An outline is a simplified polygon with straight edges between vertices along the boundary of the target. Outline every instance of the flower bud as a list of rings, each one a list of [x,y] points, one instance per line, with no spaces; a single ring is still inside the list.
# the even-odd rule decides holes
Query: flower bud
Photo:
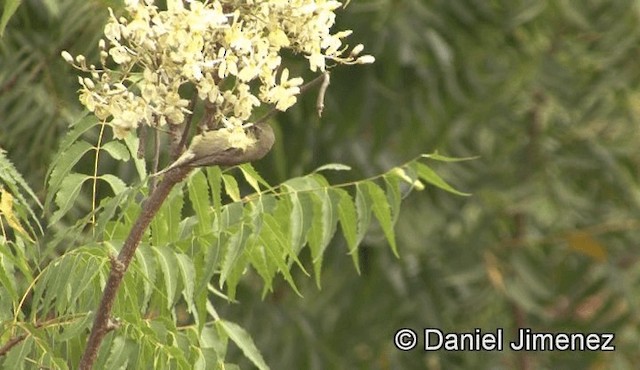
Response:
[[[355,61],[359,64],[371,64],[375,62],[375,58],[371,55],[365,55],[360,57]]]
[[[72,55],[68,52],[67,51],[63,51],[62,50],[61,55],[65,61],[71,64],[73,64],[73,59]]]
[[[362,44],[357,44],[352,50],[350,54],[352,57],[356,57],[357,56],[363,51],[364,47],[364,45]]]

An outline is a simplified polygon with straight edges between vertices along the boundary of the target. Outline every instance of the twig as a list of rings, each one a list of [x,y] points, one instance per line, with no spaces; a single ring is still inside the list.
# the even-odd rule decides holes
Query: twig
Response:
[[[318,117],[321,117],[324,109],[324,100],[327,89],[330,83],[330,76],[329,72],[325,72],[323,75],[323,80],[318,93],[317,104],[316,106],[318,114]]]
[[[23,334],[10,338],[5,345],[0,348],[0,357],[6,355],[14,346],[18,344],[26,338],[26,334]]]
[[[95,362],[101,342],[106,334],[114,328],[110,316],[119,286],[146,229],[173,187],[185,178],[191,170],[190,168],[177,168],[168,172],[163,179],[144,202],[141,212],[131,230],[118,256],[112,260],[112,266],[108,280],[105,287],[100,305],[96,314],[91,332],[79,366],[79,370],[90,370]]]

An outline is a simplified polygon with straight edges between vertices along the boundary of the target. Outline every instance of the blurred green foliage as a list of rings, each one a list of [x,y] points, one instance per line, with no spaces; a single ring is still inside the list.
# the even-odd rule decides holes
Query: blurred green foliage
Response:
[[[428,188],[405,203],[397,227],[400,260],[392,256],[381,231],[369,236],[361,253],[361,277],[357,274],[340,240],[330,247],[325,261],[321,290],[310,277],[298,276],[302,299],[284,283],[263,301],[259,277],[248,277],[238,289],[238,304],[227,304],[216,297],[221,316],[245,326],[273,369],[634,369],[638,362],[639,320],[640,161],[638,124],[640,119],[640,8],[636,2],[623,0],[550,1],[538,0],[354,0],[339,16],[337,28],[354,28],[353,43],[361,42],[378,59],[374,65],[333,71],[323,119],[316,118],[314,97],[277,118],[280,136],[275,152],[257,166],[267,179],[280,180],[304,173],[331,161],[353,166],[362,176],[376,174],[420,153],[436,150],[455,157],[480,156],[474,161],[440,165],[439,172],[458,189],[473,193],[468,199]],[[67,124],[80,113],[74,72],[58,57],[62,49],[91,57],[110,2],[69,0],[57,2],[26,0],[9,23],[0,44],[0,145],[39,195],[48,162]],[[615,332],[616,352],[447,352],[399,351],[393,347],[393,334],[402,327],[463,331],[504,329],[509,338],[519,326],[542,332]]]

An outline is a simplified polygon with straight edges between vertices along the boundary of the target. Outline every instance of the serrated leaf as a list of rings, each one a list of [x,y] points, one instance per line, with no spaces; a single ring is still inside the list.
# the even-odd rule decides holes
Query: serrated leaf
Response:
[[[357,219],[357,224],[356,245],[359,245],[362,241],[369,227],[371,220],[371,203],[369,198],[366,193],[367,189],[363,183],[358,183],[356,186],[356,195],[355,200]]]
[[[223,174],[222,179],[225,186],[225,190],[227,195],[235,202],[239,202],[241,199],[238,184],[235,178],[231,175]]]
[[[55,202],[58,208],[52,216],[50,223],[51,225],[59,221],[71,208],[74,204],[85,181],[91,177],[83,174],[73,173],[66,176],[62,182],[59,190],[56,195]]]
[[[240,326],[232,322],[223,320],[216,321],[217,326],[223,330],[228,336],[242,351],[245,356],[260,370],[269,370],[269,368],[265,362],[261,354],[257,348],[250,335]]]
[[[385,186],[388,203],[390,207],[392,219],[394,226],[398,219],[400,211],[402,199],[400,188],[399,178],[395,176],[384,176]]]
[[[438,175],[429,167],[424,164],[415,161],[415,167],[417,171],[419,177],[423,180],[437,187],[452,193],[463,196],[469,196],[472,194],[461,192],[455,189],[448,184]]]
[[[110,154],[113,159],[127,162],[130,158],[130,153],[125,145],[118,141],[110,141],[103,145],[101,149],[105,151]]]
[[[186,254],[179,253],[177,256],[178,265],[183,282],[184,288],[182,294],[187,304],[187,308],[189,313],[195,313],[194,295],[195,275],[195,269],[192,260]]]
[[[94,265],[95,260],[90,259],[89,256],[79,255],[74,256],[78,263],[75,264],[72,275],[73,275],[72,279],[74,280],[73,285],[67,285],[70,292],[69,304],[73,305],[79,300],[82,295],[90,295],[91,291],[87,293],[86,291],[91,287],[99,276],[101,271],[99,267],[95,263]],[[85,258],[89,258],[89,260],[85,260]]]
[[[106,229],[107,225],[111,222],[117,211],[121,205],[126,204],[130,201],[132,195],[137,194],[137,189],[129,188],[116,194],[112,197],[105,197],[101,202],[97,210],[95,211],[100,211],[96,224],[96,235],[102,235],[102,233],[108,232]],[[123,212],[118,217],[124,217]],[[109,238],[113,238],[113,235],[109,235]]]
[[[203,270],[199,271],[200,275],[195,293],[199,297],[206,288],[214,274],[217,270],[219,265],[221,245],[220,237],[223,237],[223,234],[218,237],[214,235],[209,236],[216,239],[209,241],[204,240],[202,241],[198,240],[199,244],[205,248],[206,248],[203,264]]]
[[[93,150],[94,146],[85,141],[78,141],[71,145],[65,152],[61,153],[59,159],[52,164],[51,174],[49,178],[49,186],[48,195],[45,202],[45,206],[50,204],[51,199],[64,185],[66,180],[68,185],[68,177],[71,173],[72,169],[75,165],[88,151]]]
[[[459,158],[443,156],[436,152],[435,152],[431,154],[422,154],[421,157],[435,160],[445,162],[456,162],[472,160],[480,158],[479,156],[465,157]]]
[[[225,205],[223,209],[220,217],[221,223],[220,228],[224,231],[239,223],[243,220],[244,214],[244,208],[241,202],[235,202]]]
[[[255,234],[252,234],[247,241],[247,254],[252,267],[255,269],[264,282],[263,297],[267,292],[272,290],[272,282],[277,270],[276,265],[267,260],[264,246],[258,242]]]
[[[328,192],[326,189],[313,192],[313,200],[314,220],[308,234],[308,238],[316,280],[316,284],[320,287],[320,275],[324,252],[327,246],[335,233],[337,225],[338,219],[337,209],[338,201],[337,197]]]
[[[25,339],[21,342],[15,346],[6,354],[5,359],[3,363],[4,368],[8,369],[17,370],[25,369],[25,364],[29,363],[27,362],[27,356],[31,353],[34,342],[34,338],[27,335]]]
[[[164,245],[168,243],[172,243],[178,241],[180,236],[180,223],[182,219],[182,210],[184,205],[183,192],[180,188],[174,188],[170,193],[155,216],[151,223],[151,229],[152,243],[155,245]]]
[[[291,206],[289,221],[290,230],[289,234],[290,246],[289,248],[296,256],[302,248],[306,241],[307,233],[311,226],[311,222],[313,218],[313,205],[310,198],[307,194],[302,194],[297,192],[293,192],[288,196]]]
[[[143,277],[142,282],[141,280],[143,294],[141,312],[146,309],[155,286],[156,276],[156,260],[154,257],[153,251],[148,246],[142,246],[137,248],[135,252],[137,265],[140,273]]]
[[[395,239],[394,224],[386,195],[382,189],[376,184],[372,182],[366,182],[364,184],[367,190],[367,195],[371,198],[373,212],[381,227],[389,243],[394,255],[399,256]]]
[[[83,116],[78,119],[79,120],[70,125],[70,129],[62,140],[59,148],[51,163],[51,166],[46,174],[48,178],[51,172],[68,152],[71,146],[75,145],[79,138],[86,132],[99,124],[95,116],[86,110]]]
[[[335,189],[338,193],[340,197],[340,200],[338,204],[338,214],[341,228],[349,250],[349,254],[351,254],[354,264],[358,272],[360,272],[359,267],[359,255],[357,249],[358,245],[357,226],[358,221],[356,209],[352,198],[347,191],[340,189]]]
[[[119,178],[111,174],[105,174],[98,177],[103,180],[109,184],[112,190],[115,195],[125,192],[127,190],[127,186],[126,183]]]
[[[34,241],[26,230],[23,228],[19,218],[14,212],[14,203],[12,194],[4,189],[3,187],[0,187],[0,215],[4,217],[9,227],[19,234],[26,238],[32,242]]]
[[[4,243],[0,242],[0,283],[7,291],[11,301],[15,302],[19,299],[15,284],[16,284],[14,272],[13,264],[6,262],[4,258],[5,253],[10,252],[4,248],[6,247],[8,250],[8,243]]]
[[[269,188],[270,186],[258,173],[250,163],[246,163],[239,166],[239,167],[245,178],[247,182],[256,192],[260,192],[261,190],[259,185],[262,184],[265,188]]]
[[[135,135],[131,134],[124,137],[124,142],[129,152],[130,158],[132,158],[134,163],[140,179],[144,179],[147,175],[146,162],[143,158],[138,158],[138,151],[140,143],[140,139]]]
[[[222,174],[221,170],[219,166],[207,167],[207,178],[209,183],[209,187],[211,191],[211,197],[216,215],[219,215],[221,210],[222,204],[221,196],[222,192]]]
[[[167,309],[171,310],[176,296],[177,284],[178,280],[177,271],[179,271],[177,259],[174,251],[164,246],[152,247],[152,251],[154,252],[159,267],[162,272],[164,281]]]
[[[223,260],[220,275],[220,287],[222,287],[226,281],[233,277],[235,280],[230,281],[227,287],[233,291],[237,282],[239,271],[244,270],[244,264],[241,260],[249,233],[245,230],[245,226],[242,222],[234,233],[233,231],[228,243]],[[232,298],[235,295],[230,292],[229,294]]]
[[[29,204],[22,195],[22,190],[30,196],[31,200],[37,204],[41,209],[43,206],[38,198],[21,174],[7,157],[4,150],[0,147],[0,179],[10,190],[19,201],[23,204]],[[33,219],[37,219],[38,218],[31,211]]]
[[[307,273],[296,255],[289,254],[287,240],[281,227],[283,225],[269,213],[264,216],[264,225],[263,232],[260,236],[260,240],[264,243],[265,252],[275,263],[285,279],[298,295],[301,295],[290,272],[290,268],[286,261],[282,256],[289,256],[302,270],[306,275]]]
[[[72,320],[65,325],[62,326],[62,332],[57,340],[61,342],[65,342],[70,340],[75,339],[83,335],[86,330],[90,329],[92,321],[92,315],[84,315]]]
[[[212,218],[209,206],[210,206],[210,201],[208,193],[208,189],[207,180],[205,176],[202,172],[198,171],[189,177],[187,184],[188,188],[189,198],[198,220],[198,229],[200,234],[203,234],[210,230],[212,225]]]
[[[107,361],[105,365],[105,369],[119,370],[127,368],[129,358],[132,347],[127,344],[125,338],[118,336],[113,339],[111,343],[109,354]]]
[[[326,164],[319,167],[312,171],[314,173],[330,170],[337,171],[350,171],[352,168],[349,166],[344,164],[336,163],[329,163],[331,164]]]

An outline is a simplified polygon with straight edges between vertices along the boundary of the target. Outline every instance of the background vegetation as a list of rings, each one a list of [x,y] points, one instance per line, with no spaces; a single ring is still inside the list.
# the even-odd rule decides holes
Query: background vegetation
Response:
[[[340,239],[328,248],[320,290],[312,277],[296,276],[303,298],[298,297],[284,281],[276,283],[275,292],[262,299],[262,282],[251,275],[238,286],[237,303],[217,302],[220,315],[245,326],[273,369],[555,369],[633,369],[640,360],[637,349],[640,343],[639,316],[640,159],[638,126],[640,119],[640,9],[637,2],[622,0],[555,1],[533,0],[354,0],[339,16],[339,27],[355,29],[352,42],[363,42],[378,60],[374,65],[334,71],[322,120],[315,117],[314,98],[276,118],[281,136],[273,153],[256,166],[273,183],[305,173],[327,162],[340,162],[352,166],[360,177],[379,173],[420,153],[435,151],[454,157],[480,156],[472,161],[441,165],[437,170],[457,188],[474,194],[465,198],[430,188],[412,195],[404,205],[397,226],[400,260],[393,256],[381,231],[369,235],[360,251],[361,275],[357,273]],[[118,6],[116,1],[24,1],[0,40],[0,145],[40,198],[44,196],[46,169],[70,121],[80,113],[75,74],[59,56],[62,49],[91,58],[109,6]],[[615,332],[616,352],[543,353],[489,352],[400,352],[392,346],[393,333],[400,327],[436,327],[446,331],[494,330],[499,327],[510,333],[520,326],[546,332]],[[123,178],[132,178],[132,170],[125,165],[104,163]],[[77,211],[80,215],[90,208],[88,195]],[[243,362],[239,349],[231,357]],[[50,226],[64,231],[64,222]]]

